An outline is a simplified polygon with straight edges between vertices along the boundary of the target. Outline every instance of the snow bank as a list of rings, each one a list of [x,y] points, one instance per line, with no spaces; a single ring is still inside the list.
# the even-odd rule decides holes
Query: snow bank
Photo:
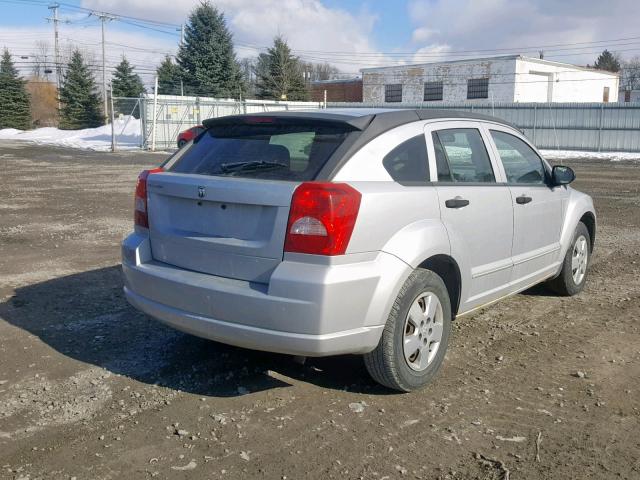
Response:
[[[560,150],[540,150],[540,153],[546,158],[552,160],[563,160],[567,159],[576,160],[576,159],[605,160],[616,162],[617,161],[640,161],[640,152],[600,152],[582,151]]]
[[[111,124],[99,127],[79,130],[61,130],[57,128],[49,127],[25,131],[13,129],[0,129],[0,139],[22,140],[44,145],[51,145],[99,151],[108,151],[111,147]],[[141,120],[128,116],[123,116],[114,121],[117,148],[122,150],[139,149],[141,141]]]

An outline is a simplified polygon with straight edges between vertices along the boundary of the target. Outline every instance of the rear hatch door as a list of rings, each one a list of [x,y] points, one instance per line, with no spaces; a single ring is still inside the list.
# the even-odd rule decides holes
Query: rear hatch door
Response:
[[[221,118],[209,124],[208,129],[163,165],[165,172],[149,176],[147,181],[149,226],[152,255],[155,260],[198,272],[266,284],[272,272],[282,260],[290,202],[295,189],[301,182],[313,180],[344,140],[357,128],[346,122],[261,116]]]

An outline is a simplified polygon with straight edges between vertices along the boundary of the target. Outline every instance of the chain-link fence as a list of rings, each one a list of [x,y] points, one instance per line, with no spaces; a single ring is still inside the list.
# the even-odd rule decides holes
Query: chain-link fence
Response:
[[[324,107],[322,102],[303,102],[260,100],[246,100],[218,99],[207,97],[176,96],[158,95],[157,101],[152,95],[146,95],[139,99],[142,124],[142,147],[153,150],[157,149],[176,148],[179,133],[191,127],[200,125],[203,120],[227,115],[274,111],[316,109]]]

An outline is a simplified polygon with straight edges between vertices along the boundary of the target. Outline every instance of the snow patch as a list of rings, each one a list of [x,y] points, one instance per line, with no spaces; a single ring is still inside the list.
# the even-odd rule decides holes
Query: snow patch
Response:
[[[100,126],[101,127],[78,130],[61,130],[57,128],[48,127],[25,131],[13,129],[0,129],[0,139],[29,141],[36,144],[51,145],[97,151],[109,151],[111,147],[111,124]],[[128,116],[122,116],[114,121],[117,149],[124,150],[140,149],[141,140],[141,120]]]
[[[614,162],[619,161],[640,161],[640,152],[605,152],[583,151],[561,150],[540,150],[540,152],[546,159],[559,160],[569,159],[574,160],[586,159],[593,160],[605,160]]]

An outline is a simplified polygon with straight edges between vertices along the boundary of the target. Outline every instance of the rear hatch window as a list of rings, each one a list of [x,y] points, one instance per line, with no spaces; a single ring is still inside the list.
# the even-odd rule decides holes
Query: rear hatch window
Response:
[[[260,122],[253,124],[233,124],[212,126],[196,139],[193,144],[182,153],[174,157],[165,167],[168,171],[176,173],[292,181],[304,181],[313,180],[352,129],[345,125],[292,124],[291,122],[279,122],[267,117],[256,117]]]

